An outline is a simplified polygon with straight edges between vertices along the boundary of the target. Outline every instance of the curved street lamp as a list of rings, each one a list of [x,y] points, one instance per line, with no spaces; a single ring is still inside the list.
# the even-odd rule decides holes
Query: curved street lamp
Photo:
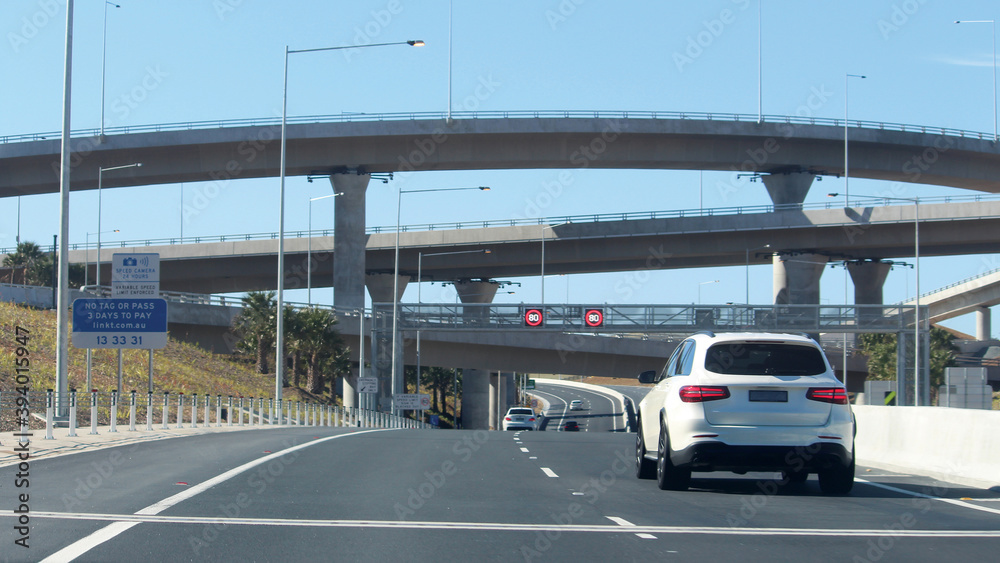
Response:
[[[490,191],[488,186],[473,187],[441,188],[406,190],[397,189],[397,217],[394,250],[393,304],[392,327],[392,336],[391,343],[392,347],[391,362],[391,392],[392,396],[390,409],[392,414],[396,415],[395,400],[395,395],[397,383],[397,375],[398,355],[397,350],[398,314],[399,299],[398,290],[399,268],[399,243],[401,196],[405,193],[419,193],[430,192],[471,190]]]
[[[915,239],[914,245],[915,255],[915,274],[916,292],[914,316],[914,355],[914,406],[919,406],[921,401],[920,346],[920,272],[919,265],[920,261],[919,246],[919,198],[912,198],[889,196],[879,196],[855,195],[858,197],[875,200],[891,200],[913,202],[915,212],[914,219]],[[838,193],[830,193],[827,197],[838,197]]]
[[[378,47],[397,45],[424,46],[425,42],[421,40],[411,40],[407,41],[360,45],[349,45],[308,49],[290,50],[286,44],[284,56],[282,110],[280,148],[279,216],[277,282],[276,301],[277,299],[275,402],[280,402],[282,398],[284,375],[284,363],[283,359],[284,341],[284,317],[283,310],[284,300],[283,296],[284,288],[284,220],[287,120],[287,98],[288,60],[290,54],[348,49]]]

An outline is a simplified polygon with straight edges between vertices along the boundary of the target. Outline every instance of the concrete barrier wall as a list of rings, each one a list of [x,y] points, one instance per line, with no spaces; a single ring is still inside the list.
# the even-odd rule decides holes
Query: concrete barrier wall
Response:
[[[858,463],[903,472],[912,472],[974,487],[989,488],[1000,486],[1000,411],[988,411],[940,407],[908,407],[854,406],[858,429],[856,440],[856,455]]]

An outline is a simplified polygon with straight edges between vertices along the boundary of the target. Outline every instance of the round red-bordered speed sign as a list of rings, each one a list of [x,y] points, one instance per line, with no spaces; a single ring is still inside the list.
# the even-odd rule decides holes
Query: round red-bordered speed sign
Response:
[[[603,325],[604,317],[602,309],[598,309],[586,309],[584,316],[584,321],[586,326],[595,328]]]
[[[543,325],[544,319],[543,311],[541,309],[531,308],[526,310],[523,317],[525,325],[531,327],[538,327]]]

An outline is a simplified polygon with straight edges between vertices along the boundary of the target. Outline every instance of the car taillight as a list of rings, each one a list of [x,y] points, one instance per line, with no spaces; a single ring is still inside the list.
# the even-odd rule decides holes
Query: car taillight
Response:
[[[512,419],[509,417],[505,417],[506,422],[507,421],[511,421]]]
[[[845,389],[841,388],[809,388],[807,392],[806,397],[811,400],[828,403],[842,405],[848,404],[848,397]]]
[[[682,386],[679,391],[680,398],[684,402],[693,403],[724,399],[729,398],[730,394],[728,388],[723,386]]]
[[[529,417],[528,421],[531,422],[531,421],[535,421],[535,418],[533,417]]]

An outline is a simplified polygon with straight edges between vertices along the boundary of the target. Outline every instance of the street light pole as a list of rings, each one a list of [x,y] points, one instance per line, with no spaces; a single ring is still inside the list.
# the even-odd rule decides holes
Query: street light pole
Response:
[[[719,280],[712,280],[708,281],[700,282],[698,288],[698,304],[701,304],[701,286],[704,285],[709,284],[718,283],[721,281]]]
[[[992,31],[993,55],[993,82],[994,104],[994,141],[1000,139],[998,136],[997,97],[997,59],[996,36],[996,29],[995,20],[956,20],[955,24],[968,23],[990,23]]]
[[[421,293],[422,269],[422,258],[425,256],[436,256],[477,253],[490,254],[492,250],[486,249],[479,250],[453,251],[446,252],[428,253],[418,252],[418,276],[417,280],[418,296],[418,304],[422,303]],[[421,372],[421,359],[420,336],[419,329],[416,334],[416,393],[420,394]]]
[[[920,261],[919,244],[919,198],[910,198],[890,196],[872,196],[862,195],[857,197],[878,200],[908,201],[914,203],[914,226],[915,240],[914,244],[915,260],[916,294],[914,316],[914,390],[914,405],[919,407],[921,400],[920,348],[920,330],[921,326],[920,313],[920,270],[919,265]],[[827,197],[838,197],[838,193],[830,193]]]
[[[553,225],[545,225],[542,227],[540,240],[541,242],[541,264],[540,279],[541,285],[540,289],[541,299],[541,305],[544,310],[545,298],[544,288],[545,282],[545,251],[546,229],[552,229],[570,223],[567,221]]]
[[[398,291],[399,267],[399,244],[401,197],[402,193],[416,193],[446,191],[475,190],[490,191],[488,186],[474,187],[440,188],[407,190],[397,189],[397,215],[394,250],[393,299],[392,332],[391,344],[392,348],[391,361],[391,386],[392,396],[390,409],[392,414],[396,415],[395,400],[395,395],[397,383],[397,369],[398,363],[397,344],[399,296]]]
[[[97,242],[96,271],[96,284],[100,289],[100,266],[101,260],[100,256],[101,246],[101,230],[102,208],[102,194],[103,172],[136,167],[141,167],[143,163],[132,163],[132,164],[110,167],[99,167],[98,190],[98,219]]]
[[[276,352],[275,401],[280,402],[282,398],[284,371],[284,313],[283,309],[284,301],[284,218],[286,153],[287,125],[287,100],[288,60],[290,54],[360,48],[377,47],[395,45],[424,46],[424,40],[411,40],[407,41],[359,45],[351,45],[295,50],[290,50],[286,44],[284,56],[282,106],[280,150],[279,211],[278,255],[277,274]]]
[[[106,0],[104,8],[103,38],[102,57],[102,73],[101,96],[101,111],[100,134],[101,141],[104,137],[105,123],[105,86],[106,64],[106,41],[107,19],[107,10],[108,4],[117,8],[121,6]]]
[[[750,251],[753,251],[766,248],[770,248],[770,243],[762,246],[751,248],[746,249],[746,259],[745,274],[746,294],[746,298],[745,304],[749,305],[749,255]]]
[[[311,216],[312,202],[315,201],[343,195],[343,192],[336,193],[309,199],[308,223],[307,248],[307,301],[309,306],[311,306],[311,275],[312,271],[311,250],[312,231],[311,224]]]
[[[89,235],[99,235],[101,232],[87,232],[86,235],[86,252],[85,277],[85,281],[84,286],[89,285],[89,281],[88,277],[89,273]],[[113,229],[115,230],[103,231],[106,233],[116,233],[121,231],[118,229]],[[99,245],[98,247],[98,254],[99,252]]]
[[[845,112],[844,135],[844,166],[845,188],[845,208],[849,206],[849,186],[848,149],[848,102],[849,98],[848,81],[850,77],[865,79],[867,76],[854,74],[845,74]]]

